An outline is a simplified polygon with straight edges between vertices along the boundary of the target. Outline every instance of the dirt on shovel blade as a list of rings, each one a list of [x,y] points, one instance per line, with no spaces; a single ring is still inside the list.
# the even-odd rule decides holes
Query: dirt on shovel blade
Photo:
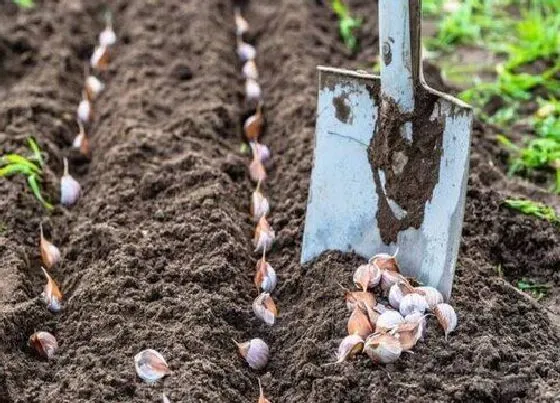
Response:
[[[72,165],[73,173],[85,190],[77,206],[65,212],[59,209],[44,221],[46,236],[62,248],[64,263],[51,271],[65,295],[61,314],[49,314],[39,297],[44,283],[38,251],[39,222],[43,212],[19,179],[0,181],[0,402],[158,402],[164,391],[172,402],[257,402],[259,376],[269,399],[274,402],[458,401],[463,402],[558,401],[560,392],[560,333],[554,304],[538,302],[510,285],[524,275],[553,284],[547,301],[559,298],[560,236],[556,226],[508,211],[499,204],[506,192],[530,197],[539,191],[505,176],[492,131],[479,124],[475,124],[464,232],[452,301],[458,313],[459,325],[446,342],[433,317],[429,318],[427,339],[393,365],[377,366],[364,357],[332,366],[339,341],[345,336],[348,313],[338,284],[351,286],[351,273],[364,259],[330,252],[306,267],[298,263],[312,160],[316,94],[316,64],[369,69],[377,51],[376,6],[369,0],[349,1],[355,13],[366,18],[359,34],[361,52],[351,57],[338,37],[337,23],[329,9],[310,0],[261,0],[252,2],[246,14],[258,51],[257,64],[266,105],[268,127],[263,142],[273,150],[274,164],[266,188],[272,207],[270,220],[278,239],[268,258],[279,274],[279,286],[274,293],[281,313],[274,328],[258,322],[250,308],[256,293],[252,279],[256,259],[250,241],[254,225],[248,213],[251,188],[246,169],[248,156],[239,154],[238,120],[243,108],[243,86],[236,54],[232,3],[228,0],[111,1],[119,43],[107,77],[107,90],[98,101],[90,141],[93,156],[90,164]],[[49,156],[46,190],[55,199],[63,158],[77,130],[74,118],[83,78],[83,66],[103,25],[104,1],[42,1],[29,11],[20,11],[7,0],[0,9],[0,152],[24,151],[26,137],[33,134]],[[145,348],[154,348],[165,356],[173,373],[151,387],[135,375],[133,356]],[[271,358],[266,370],[256,373],[239,359],[231,338],[241,341],[260,336],[270,344]],[[37,357],[26,344],[30,335],[37,330],[53,332],[61,348],[50,362]],[[429,82],[441,84],[437,70],[430,67]]]

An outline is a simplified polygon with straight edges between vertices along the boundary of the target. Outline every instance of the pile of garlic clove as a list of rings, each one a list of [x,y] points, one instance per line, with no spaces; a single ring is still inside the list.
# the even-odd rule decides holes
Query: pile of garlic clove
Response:
[[[341,341],[336,357],[338,362],[346,361],[361,353],[366,354],[373,362],[385,364],[395,362],[403,352],[411,351],[419,341],[423,341],[427,323],[426,318],[432,312],[443,329],[446,341],[449,333],[453,332],[457,324],[457,318],[453,307],[444,302],[442,294],[434,287],[412,285],[413,281],[402,275],[395,255],[380,253],[371,258],[367,264],[359,266],[354,272],[353,282],[359,291],[345,290],[345,301],[351,313],[347,325],[348,335]],[[386,303],[378,302],[376,296]]]

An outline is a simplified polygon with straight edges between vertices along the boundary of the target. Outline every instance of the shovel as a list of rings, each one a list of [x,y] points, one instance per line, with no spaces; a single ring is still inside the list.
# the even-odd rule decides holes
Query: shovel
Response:
[[[397,254],[402,274],[418,279],[421,283],[435,287],[448,299],[450,295],[460,241],[468,174],[470,140],[473,115],[471,108],[459,100],[428,87],[424,80],[421,64],[421,0],[379,0],[380,77],[365,73],[318,66],[319,85],[313,166],[306,213],[301,262],[308,262],[328,250],[354,252],[368,259],[378,253]]]

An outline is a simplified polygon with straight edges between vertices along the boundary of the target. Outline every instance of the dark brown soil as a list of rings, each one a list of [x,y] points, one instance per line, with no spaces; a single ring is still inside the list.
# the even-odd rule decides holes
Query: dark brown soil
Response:
[[[310,0],[258,0],[246,11],[258,49],[258,63],[266,104],[268,127],[264,140],[275,154],[267,190],[272,203],[271,223],[279,235],[269,260],[280,276],[276,296],[281,312],[277,326],[270,328],[256,321],[250,307],[256,293],[252,281],[255,260],[250,241],[253,224],[248,212],[251,186],[244,167],[249,157],[239,154],[238,118],[242,110],[242,85],[236,57],[232,7],[229,0],[111,1],[120,42],[106,91],[98,101],[91,139],[93,161],[71,169],[85,190],[77,206],[45,215],[19,179],[0,180],[0,359],[0,402],[103,402],[112,401],[155,402],[164,390],[173,402],[256,402],[259,375],[272,402],[483,401],[558,401],[560,397],[560,331],[546,307],[509,284],[521,276],[551,283],[555,296],[560,285],[560,235],[557,227],[512,212],[499,206],[504,196],[519,195],[559,203],[536,187],[505,177],[491,129],[475,127],[464,235],[453,297],[460,324],[447,343],[431,319],[427,340],[393,366],[379,367],[366,360],[328,366],[345,331],[347,314],[338,283],[349,285],[352,269],[363,261],[355,256],[332,253],[305,267],[298,264],[312,154],[316,87],[315,64],[368,69],[377,51],[375,9],[369,0],[351,1],[354,10],[367,19],[360,36],[363,51],[352,57],[338,39],[332,13]],[[80,94],[82,64],[102,27],[103,3],[95,1],[44,1],[32,12],[19,12],[6,1],[0,2],[0,152],[24,150],[25,138],[32,133],[49,155],[49,177],[60,176],[63,156],[77,129],[73,119]],[[41,218],[49,236],[61,247],[65,262],[52,273],[66,295],[62,314],[49,314],[38,297],[43,284],[37,245]],[[152,387],[140,381],[134,372],[133,355],[144,348],[160,350],[174,373]],[[271,360],[266,370],[257,375],[238,358],[231,338],[242,340],[259,336],[271,345]],[[38,359],[27,347],[27,339],[34,330],[52,331],[61,345],[57,357],[49,362]],[[56,199],[56,184],[53,179],[46,190]],[[504,278],[498,276],[496,266],[502,266]]]

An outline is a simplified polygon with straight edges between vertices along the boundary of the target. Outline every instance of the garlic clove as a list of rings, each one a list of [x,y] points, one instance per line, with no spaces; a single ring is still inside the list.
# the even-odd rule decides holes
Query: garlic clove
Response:
[[[241,62],[246,62],[246,61],[254,59],[256,56],[256,51],[255,47],[247,43],[240,41],[238,43],[237,52]]]
[[[249,166],[249,175],[252,181],[259,183],[260,183],[264,182],[267,176],[264,166],[259,159],[256,158],[255,157]]]
[[[270,157],[270,151],[267,145],[251,142],[250,145],[254,158],[258,159],[259,160],[264,164]]]
[[[90,60],[90,64],[92,68],[96,70],[103,71],[107,70],[109,63],[110,56],[109,53],[109,48],[106,46],[97,46],[91,56]]]
[[[399,311],[402,316],[405,316],[415,312],[419,312],[423,314],[428,308],[428,305],[424,296],[414,293],[412,294],[408,294],[403,296],[400,302]]]
[[[272,246],[273,242],[275,238],[275,233],[264,216],[259,219],[256,227],[253,241],[255,248],[255,252],[259,251],[259,250],[264,252],[269,250]]]
[[[167,397],[165,393],[162,393],[162,403],[171,403],[171,402]]]
[[[430,308],[436,305],[444,302],[442,294],[434,287],[424,286],[419,287],[415,287],[414,290],[418,293],[422,293],[425,298],[427,303]]]
[[[261,97],[261,91],[260,86],[256,80],[251,79],[247,79],[245,84],[245,88],[246,96],[247,101],[260,101]]]
[[[106,27],[99,35],[99,42],[100,46],[104,47],[108,47],[113,45],[116,43],[117,39],[115,32],[113,31],[111,27]]]
[[[375,331],[378,333],[383,333],[391,330],[396,327],[400,324],[404,322],[404,319],[400,313],[396,311],[387,310],[387,311],[381,314],[380,315],[377,320],[376,325]]]
[[[388,297],[389,303],[393,308],[398,309],[399,309],[400,303],[404,295],[403,294],[400,287],[399,288],[399,284],[394,284],[390,287]]]
[[[353,292],[349,291],[345,291],[345,299],[347,306],[350,311],[353,311],[357,304],[360,302],[373,309],[377,303],[375,297],[372,293],[360,291]]]
[[[252,142],[257,141],[261,133],[263,127],[264,121],[263,115],[262,115],[260,103],[258,104],[256,114],[252,115],[247,118],[244,124],[244,129],[245,135],[248,140]]]
[[[240,11],[238,7],[235,10],[235,16],[236,32],[238,36],[240,36],[246,33],[249,29],[249,25],[246,19],[242,16]]]
[[[397,361],[400,356],[402,349],[399,340],[395,336],[388,334],[376,334],[369,336],[364,345],[363,351],[369,356],[371,360],[377,363],[383,363],[385,364]]]
[[[362,303],[358,303],[349,318],[347,325],[347,330],[349,335],[356,334],[365,339],[369,334],[373,333],[373,326],[369,319],[368,312],[366,306]]]
[[[246,361],[250,368],[257,370],[263,369],[266,365],[268,361],[269,357],[269,349],[267,344],[261,339],[256,338],[249,341],[243,343],[239,343],[233,340],[237,346],[240,354]]]
[[[395,255],[391,255],[384,253],[380,253],[374,256],[370,259],[370,263],[374,263],[382,270],[386,270],[391,271],[395,273],[400,273],[400,269],[396,257],[398,249]]]
[[[263,258],[262,258],[257,261],[255,278],[254,280],[256,285],[258,289],[262,289],[266,293],[271,293],[275,288],[277,284],[277,278],[276,273],[272,266]]]
[[[152,349],[146,349],[135,355],[134,359],[136,372],[140,378],[149,383],[155,382],[171,372],[163,356],[158,352]]]
[[[253,310],[256,316],[270,326],[274,325],[277,314],[277,308],[272,298],[269,293],[265,292],[260,294],[253,303]]]
[[[30,336],[30,344],[35,350],[39,354],[44,357],[51,360],[58,349],[58,344],[54,336],[47,332],[40,331],[35,333]]]
[[[338,363],[346,361],[352,358],[357,354],[358,354],[362,351],[364,344],[363,338],[356,334],[352,334],[345,337],[341,342],[338,349],[337,356],[337,361]]]
[[[409,351],[413,349],[419,339],[421,335],[420,326],[420,322],[413,323],[409,323],[405,322],[397,326],[394,332],[401,346],[402,351]]]
[[[47,284],[44,286],[44,290],[42,294],[43,299],[48,309],[52,312],[60,312],[61,308],[62,294],[57,284],[42,266],[42,270],[47,280]]]
[[[254,60],[249,60],[243,65],[242,72],[243,77],[247,79],[258,80],[259,75],[258,74],[258,70],[256,64]]]
[[[400,282],[407,282],[407,279],[403,276],[395,272],[388,270],[381,270],[381,276],[380,285],[381,289],[385,291],[389,290],[391,286]]]
[[[265,196],[257,189],[253,192],[251,200],[251,213],[254,219],[258,221],[261,217],[266,217],[269,211],[269,203]]]
[[[447,335],[455,330],[457,323],[457,317],[454,309],[451,305],[444,303],[440,303],[434,307],[433,311],[438,321],[444,330],[445,338],[447,341]]]
[[[60,250],[49,241],[47,241],[44,237],[42,223],[40,225],[40,249],[42,261],[44,266],[48,269],[52,268],[60,261],[61,257]]]
[[[87,100],[94,101],[104,89],[105,87],[104,83],[100,81],[97,77],[93,76],[88,76],[86,80],[85,86],[85,90],[87,95]]]
[[[73,148],[77,148],[83,156],[89,156],[90,153],[89,140],[86,133],[84,128],[83,125],[80,120],[78,120],[79,132],[79,133],[74,139],[72,144]]]
[[[424,336],[426,328],[426,315],[422,314],[418,312],[414,312],[414,313],[408,315],[404,318],[406,323],[409,323],[418,324],[418,332],[419,340],[424,340]]]
[[[378,285],[380,281],[381,277],[381,272],[378,267],[374,264],[366,264],[358,267],[354,273],[353,277],[353,281],[356,286],[360,288],[365,292],[368,288],[372,288]]]
[[[259,391],[259,398],[257,403],[270,403],[270,401],[269,400],[265,398],[263,389],[261,384],[260,379],[258,379]]]
[[[76,203],[80,195],[81,191],[81,187],[79,183],[69,174],[68,160],[65,156],[63,159],[64,167],[64,172],[61,178],[61,195],[60,199],[62,204],[66,206],[72,205]]]
[[[91,103],[87,98],[83,98],[80,102],[78,106],[77,113],[78,120],[82,122],[87,124],[92,119],[93,113],[93,109]]]

